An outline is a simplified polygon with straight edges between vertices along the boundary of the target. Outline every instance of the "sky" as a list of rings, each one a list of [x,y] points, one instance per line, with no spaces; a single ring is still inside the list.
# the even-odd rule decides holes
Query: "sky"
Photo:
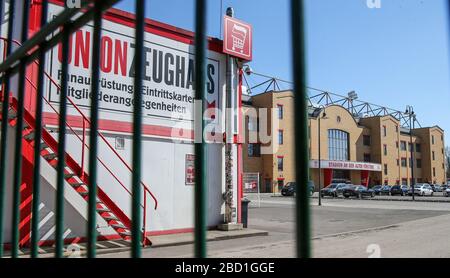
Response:
[[[367,7],[367,0],[305,0],[307,80],[309,86],[344,95],[355,90],[361,100],[404,111],[407,105],[412,105],[422,127],[438,125],[450,134],[450,93],[448,43],[449,34],[445,0],[380,0],[382,7],[372,9]],[[229,5],[235,9],[235,17],[253,24],[253,61],[249,64],[254,71],[287,80],[292,80],[289,0],[208,0],[208,36],[221,38],[221,16]],[[151,0],[147,2],[146,17],[189,30],[194,30],[194,0]],[[134,0],[123,0],[116,8],[134,12]]]

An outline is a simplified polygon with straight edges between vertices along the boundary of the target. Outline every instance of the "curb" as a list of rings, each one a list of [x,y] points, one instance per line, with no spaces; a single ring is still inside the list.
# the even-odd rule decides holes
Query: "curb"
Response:
[[[254,231],[256,232],[245,234],[227,235],[217,236],[219,237],[207,238],[206,241],[208,242],[224,240],[234,239],[250,237],[259,236],[268,236],[269,233],[266,231]],[[194,240],[187,240],[183,241],[170,243],[155,244],[148,248],[157,248],[174,246],[185,245],[194,243]]]
[[[261,236],[268,236],[270,233],[266,231],[256,230],[254,232],[245,234],[223,235],[206,239],[207,242],[226,240],[250,237]],[[176,246],[186,245],[194,243],[194,239],[190,240],[186,240],[177,242],[157,244],[147,247],[143,247],[142,250],[154,248],[158,248]],[[117,253],[129,251],[132,249],[128,247],[107,248],[103,249],[97,249],[96,255],[101,255],[113,253]],[[40,255],[41,258],[45,258],[54,257],[54,253],[46,253]],[[86,249],[84,248],[80,250],[80,257],[84,257],[87,253]],[[19,256],[22,257],[28,258],[29,254]]]

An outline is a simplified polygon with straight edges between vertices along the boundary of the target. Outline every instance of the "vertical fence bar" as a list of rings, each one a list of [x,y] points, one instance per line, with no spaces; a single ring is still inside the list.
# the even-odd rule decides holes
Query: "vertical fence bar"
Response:
[[[42,132],[42,121],[43,99],[44,72],[45,68],[45,52],[43,49],[39,54],[38,79],[36,95],[36,120],[34,154],[33,190],[31,228],[31,258],[38,258],[38,252],[39,230],[38,226],[39,222],[39,213],[40,191],[40,156],[41,148],[40,144]],[[47,20],[48,2],[43,0],[41,6],[41,26],[45,25]]]
[[[82,141],[81,158],[81,169],[79,174],[82,179],[84,178],[85,162],[85,148],[86,142],[85,144],[86,138],[86,121],[83,117],[82,132]]]
[[[23,58],[20,61],[18,76],[18,99],[16,128],[14,162],[13,185],[13,205],[12,228],[12,257],[17,259],[19,248],[19,240],[20,204],[20,191],[22,175],[22,143],[23,123],[25,88],[25,84],[26,64]],[[23,43],[27,40],[28,34],[28,23],[30,0],[24,0],[22,14],[21,42]]]
[[[101,4],[96,0],[95,5],[93,39],[92,64],[92,78],[91,91],[92,95],[91,102],[91,114],[89,159],[88,166],[89,164],[89,184],[88,207],[88,245],[87,256],[90,258],[96,258],[96,243],[97,239],[96,222],[96,216],[97,208],[96,210],[97,198],[97,165],[98,147],[97,143],[98,121],[98,116],[99,102],[98,98],[99,90],[99,80],[100,74],[99,70],[100,66],[100,39],[101,35],[102,13]]]
[[[132,168],[132,226],[132,257],[137,258],[141,257],[141,239],[140,241],[141,232],[140,228],[141,224],[141,213],[140,209],[141,193],[140,174],[141,176],[141,141],[142,131],[141,129],[142,121],[141,117],[142,113],[142,80],[144,72],[143,54],[144,30],[145,0],[135,0],[136,16],[136,25],[135,42],[136,46],[135,51],[135,67],[134,90],[133,131]]]
[[[206,37],[206,0],[196,0],[195,25],[195,83],[195,101],[202,106],[195,106],[195,110],[201,110],[194,113],[201,113],[200,117],[195,117],[196,121],[201,120],[194,123],[200,127],[195,129],[196,132],[201,131],[201,135],[194,136],[197,140],[201,138],[200,142],[196,141],[195,144],[195,215],[195,257],[204,259],[207,255],[206,244],[206,185],[205,158],[206,148],[203,136],[204,121],[203,120],[204,110],[205,76]]]
[[[66,129],[67,103],[67,90],[68,88],[67,83],[69,48],[69,44],[70,34],[67,29],[67,25],[65,25],[63,30],[62,45],[62,62],[61,69],[62,73],[61,80],[59,119],[58,136],[58,148],[57,175],[56,198],[56,210],[55,217],[56,221],[55,238],[55,257],[59,258],[63,257],[64,241],[63,242],[64,219],[64,186],[65,164]]]
[[[295,138],[295,153],[296,163],[295,165],[296,179],[298,186],[298,193],[296,197],[296,215],[297,249],[297,256],[301,258],[310,258],[310,215],[308,191],[309,169],[308,144],[306,83],[305,54],[303,7],[303,0],[291,0],[291,24],[292,40],[293,62],[294,92],[294,116]]]
[[[0,258],[3,257],[4,249],[3,239],[4,215],[5,188],[6,186],[6,173],[7,144],[8,118],[9,101],[10,79],[10,75],[9,71],[4,72],[2,81],[4,82],[3,93],[2,111],[1,134],[0,161]],[[15,1],[11,1],[9,7],[8,29],[7,34],[7,38],[5,46],[6,50],[6,54],[5,58],[10,55],[12,46],[13,25],[14,21],[15,9]]]

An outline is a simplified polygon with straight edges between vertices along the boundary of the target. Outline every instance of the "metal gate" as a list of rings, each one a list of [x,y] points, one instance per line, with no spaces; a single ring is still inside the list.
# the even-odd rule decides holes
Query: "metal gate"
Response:
[[[41,29],[29,38],[27,30],[31,0],[9,1],[8,12],[8,28],[5,52],[6,58],[0,65],[2,88],[2,111],[0,161],[0,244],[0,258],[4,253],[3,234],[4,220],[6,177],[6,165],[10,163],[6,156],[8,132],[11,116],[15,129],[15,139],[23,136],[22,131],[30,122],[24,106],[27,67],[37,62],[39,66],[36,90],[36,114],[33,122],[35,127],[31,138],[34,142],[35,161],[32,200],[32,215],[37,215],[39,203],[40,152],[42,147],[39,140],[46,136],[42,128],[43,86],[44,81],[45,53],[58,44],[62,43],[62,75],[60,87],[59,134],[55,168],[58,170],[56,197],[56,206],[55,257],[63,257],[64,248],[63,233],[64,193],[65,167],[69,162],[65,155],[66,143],[65,134],[67,119],[67,82],[69,41],[70,35],[89,22],[93,21],[92,84],[91,90],[92,96],[90,121],[88,129],[91,135],[89,139],[89,174],[86,181],[89,185],[87,238],[88,242],[87,257],[96,257],[96,210],[97,198],[101,192],[97,187],[97,157],[99,102],[97,97],[99,93],[100,41],[102,21],[102,13],[120,0],[76,1],[67,1],[68,5],[60,14],[47,23],[46,18],[48,1],[43,0],[41,7]],[[310,228],[309,195],[307,185],[308,178],[307,113],[305,78],[303,4],[303,0],[291,0],[292,55],[294,83],[296,180],[300,185],[296,199],[296,218],[297,256],[304,258],[310,257]],[[132,198],[132,214],[129,234],[132,244],[132,257],[141,257],[142,231],[141,199],[143,191],[145,205],[147,192],[141,183],[142,107],[134,104],[133,119],[133,145],[131,170]],[[206,183],[205,142],[195,144],[195,181],[195,257],[206,257]],[[198,70],[195,76],[195,100],[200,101],[205,97],[205,77],[206,35],[206,8],[207,0],[195,0],[195,66]],[[22,160],[22,140],[18,139],[15,144],[13,165],[12,236],[11,250],[13,259],[19,256],[19,215]],[[134,90],[142,92],[144,20],[145,0],[135,0],[135,69]],[[38,220],[35,216],[31,221],[31,257],[38,257]],[[18,23],[22,25],[20,46],[13,50],[13,26]],[[16,73],[18,77],[17,99],[10,96],[11,79]],[[134,94],[134,101],[138,103],[142,102],[142,94]],[[1,1],[0,14],[4,5],[6,1]],[[22,11],[22,16],[16,16],[17,11]],[[202,121],[201,130],[205,127]]]

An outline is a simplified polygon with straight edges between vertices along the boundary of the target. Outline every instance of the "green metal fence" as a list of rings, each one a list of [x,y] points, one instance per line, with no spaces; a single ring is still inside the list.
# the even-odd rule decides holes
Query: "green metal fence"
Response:
[[[4,242],[3,227],[8,224],[4,223],[6,178],[8,125],[9,96],[11,76],[18,72],[19,80],[17,106],[16,138],[21,138],[24,123],[23,106],[25,91],[25,72],[28,65],[37,61],[39,65],[36,94],[36,127],[34,135],[35,142],[40,142],[42,134],[43,87],[44,81],[45,53],[58,44],[62,43],[62,66],[59,120],[56,206],[55,257],[63,257],[64,245],[63,237],[64,213],[64,183],[67,107],[67,82],[69,43],[70,35],[89,22],[93,20],[92,85],[89,161],[89,187],[87,236],[88,240],[87,256],[92,258],[96,256],[96,242],[97,238],[96,223],[97,171],[97,139],[99,108],[98,100],[100,71],[100,43],[102,20],[102,14],[119,0],[81,1],[81,8],[67,8],[49,22],[46,22],[48,3],[43,1],[42,8],[41,29],[28,39],[28,15],[31,0],[24,0],[22,26],[21,46],[11,52],[13,27],[17,22],[15,1],[10,1],[6,51],[6,58],[0,65],[1,82],[3,90],[2,105],[0,176],[0,243]],[[296,198],[297,248],[297,256],[305,258],[310,257],[310,247],[309,202],[307,184],[308,178],[307,119],[305,83],[303,0],[291,0],[291,21],[294,77],[296,166],[297,182],[305,186],[300,187]],[[133,118],[132,175],[130,180],[132,185],[132,226],[131,233],[132,249],[131,256],[137,258],[141,256],[141,232],[142,228],[140,204],[141,196],[141,144],[142,106],[134,105]],[[195,143],[195,153],[197,158],[195,162],[195,257],[207,257],[206,242],[206,221],[207,217],[205,143]],[[206,38],[206,0],[195,0],[195,66],[197,70],[195,84],[205,84]],[[11,254],[13,258],[19,257],[19,214],[22,159],[22,149],[21,140],[16,140],[14,157],[13,208]],[[145,0],[135,0],[136,21],[135,26],[135,92],[141,91],[144,72],[143,53]],[[38,215],[40,191],[40,144],[34,144],[34,158],[32,215]],[[31,217],[31,257],[38,257],[38,217]],[[195,85],[195,101],[204,101],[205,86]],[[135,103],[141,103],[142,94],[134,94]],[[0,244],[0,257],[4,256],[4,244]],[[76,16],[82,10],[82,15]]]

